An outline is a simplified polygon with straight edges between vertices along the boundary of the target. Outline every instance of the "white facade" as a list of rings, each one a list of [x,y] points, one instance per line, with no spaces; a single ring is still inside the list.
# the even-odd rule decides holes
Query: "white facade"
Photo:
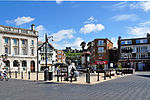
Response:
[[[55,49],[54,48],[50,48],[52,47],[51,44],[48,44],[47,47],[47,67],[48,67],[50,71],[54,71],[54,66],[52,66],[56,63],[57,57],[56,56],[57,54]],[[41,50],[39,50],[38,54],[39,52],[39,70],[42,71],[44,70],[46,66],[45,57],[45,46],[44,44],[42,48],[41,46]]]
[[[141,45],[132,45],[128,46],[130,45],[126,46],[121,46],[120,53],[121,51],[121,58],[126,58],[128,57],[124,54],[126,54],[130,57],[128,58],[132,58],[132,53],[136,53],[136,59],[141,58],[147,58],[148,56],[148,52],[150,52],[150,44],[143,44]],[[130,53],[122,53],[121,49],[131,49],[134,50]]]
[[[0,52],[0,56],[6,54],[9,56],[7,58],[8,62],[6,64],[10,66],[5,66],[11,71],[20,71],[18,72],[25,71],[31,71],[33,72],[37,70],[36,65],[37,67],[37,44],[38,32],[34,30],[34,25],[32,25],[31,30],[24,29],[0,25],[0,44],[1,48]],[[16,64],[16,62],[19,62],[19,65]]]

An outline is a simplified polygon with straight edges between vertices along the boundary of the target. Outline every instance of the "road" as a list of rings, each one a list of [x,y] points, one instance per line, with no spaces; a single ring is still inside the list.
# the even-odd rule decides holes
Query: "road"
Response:
[[[38,82],[21,80],[10,79],[9,81],[0,81],[0,100],[150,100],[150,72],[145,72],[143,73],[141,72],[136,74],[123,77],[112,80],[97,84],[91,85],[85,85],[73,84],[55,83],[39,81]]]

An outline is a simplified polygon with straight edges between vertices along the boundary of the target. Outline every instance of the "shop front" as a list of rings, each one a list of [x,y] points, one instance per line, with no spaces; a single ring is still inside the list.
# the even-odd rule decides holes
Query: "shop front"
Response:
[[[103,69],[101,70],[105,69],[108,69],[108,61],[95,61],[94,64],[95,64],[97,69]]]

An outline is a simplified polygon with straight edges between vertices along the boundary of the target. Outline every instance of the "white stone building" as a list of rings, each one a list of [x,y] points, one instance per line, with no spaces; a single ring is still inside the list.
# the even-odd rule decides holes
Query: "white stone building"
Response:
[[[32,24],[31,27],[31,29],[25,29],[13,27],[6,26],[0,25],[0,47],[1,45],[0,55],[2,58],[2,55],[6,54],[8,55],[6,63],[7,66],[5,67],[8,67],[8,70],[21,72],[22,71],[29,71],[33,72],[37,71],[37,48],[38,32],[34,30],[34,24]]]

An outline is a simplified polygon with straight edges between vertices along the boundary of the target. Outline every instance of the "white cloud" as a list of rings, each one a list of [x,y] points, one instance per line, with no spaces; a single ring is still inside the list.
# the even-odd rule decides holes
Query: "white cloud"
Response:
[[[140,23],[139,26],[145,26],[150,25],[150,21],[146,21],[148,22]]]
[[[40,25],[36,27],[35,30],[38,31],[39,39],[40,41],[44,41],[45,37],[45,34],[50,32],[42,25]]]
[[[73,41],[72,47],[77,49],[81,49],[80,45],[82,41],[83,42],[85,40],[81,39],[83,38],[77,37],[74,42]]]
[[[144,1],[146,2],[142,2],[134,3],[130,4],[130,7],[134,9],[138,9],[138,8],[142,9],[147,12],[150,11],[150,1]]]
[[[11,24],[15,23],[17,25],[21,25],[27,23],[29,23],[35,20],[35,18],[27,17],[22,16],[24,17],[19,17],[13,20],[6,20],[6,23]]]
[[[70,29],[66,30],[61,30],[56,33],[54,33],[52,34],[54,38],[54,41],[61,41],[63,39],[70,39],[74,38],[73,34],[77,32],[74,31],[76,30]]]
[[[113,5],[113,8],[118,9],[122,9],[126,7],[128,7],[128,2],[124,1],[126,2],[120,2]]]
[[[101,24],[87,24],[83,26],[80,30],[80,32],[85,34],[93,32],[98,32],[103,30],[104,28],[105,27]]]
[[[78,37],[76,39],[75,38],[73,42],[71,42],[63,41],[58,43],[58,42],[53,43],[54,47],[57,49],[65,49],[65,47],[72,47],[72,49],[81,49],[80,45],[82,41],[83,43],[84,40],[82,38]]]
[[[84,23],[92,23],[97,22],[97,21],[92,15],[91,17],[87,19]]]
[[[129,27],[128,30],[128,34],[133,35],[135,37],[145,37],[146,35],[146,33],[150,33],[150,27],[142,27],[139,26],[135,27]]]
[[[118,21],[125,21],[126,20],[135,21],[139,19],[135,14],[122,14],[124,15],[119,15],[112,17],[113,20]]]
[[[118,39],[119,38],[112,37],[111,40],[112,43],[113,41],[113,47],[119,48],[118,47],[117,43]]]
[[[150,1],[146,1],[132,2],[126,2],[128,1],[124,2],[117,3],[113,5],[113,9],[118,9],[116,10],[125,8],[136,9],[141,9],[145,11],[146,12],[150,11]]]
[[[62,0],[56,0],[57,5],[58,4],[60,4],[64,1]]]

